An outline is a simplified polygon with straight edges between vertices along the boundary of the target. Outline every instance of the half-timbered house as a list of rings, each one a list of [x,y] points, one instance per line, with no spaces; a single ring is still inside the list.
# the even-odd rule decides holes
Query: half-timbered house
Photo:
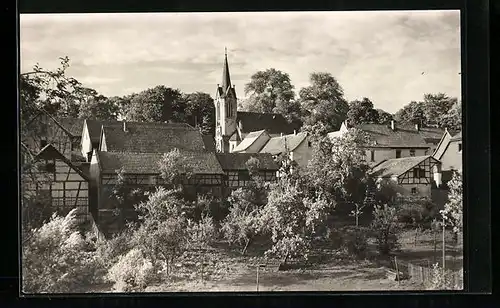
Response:
[[[372,167],[370,174],[376,179],[378,184],[381,184],[385,181],[393,184],[397,188],[397,192],[402,195],[415,195],[425,197],[432,197],[432,188],[441,186],[441,163],[431,156],[419,156],[417,157],[409,157],[393,159],[387,159]]]
[[[279,166],[273,158],[271,154],[265,153],[217,153],[216,155],[221,167],[224,172],[224,196],[229,195],[230,191],[238,188],[248,186],[252,180],[249,173],[247,162],[253,157],[259,160],[259,166],[257,173],[262,180],[272,182],[276,181],[279,168]]]
[[[395,158],[413,157],[431,155],[436,148],[441,138],[444,131],[443,129],[430,127],[423,127],[417,124],[413,126],[403,125],[397,125],[395,121],[392,121],[388,124],[361,124],[354,127],[367,135],[369,142],[363,145],[366,155],[366,162],[373,166],[385,160]],[[344,122],[339,130],[334,132],[328,133],[328,137],[335,142],[335,138],[343,135],[351,129]]]
[[[34,153],[38,152],[47,145],[51,144],[63,155],[71,161],[80,161],[84,160],[81,154],[80,148],[83,125],[83,119],[67,118],[56,118],[52,116],[44,110],[40,110],[35,116],[25,123],[23,123],[23,128],[21,134],[21,142]]]
[[[76,166],[66,157],[55,148],[52,144],[48,144],[27,163],[22,166],[23,180],[22,186],[25,199],[37,200],[34,204],[28,206],[48,206],[51,210],[49,214],[54,213],[61,215],[65,215],[74,208],[79,208],[78,212],[84,216],[79,217],[81,222],[87,221],[90,212],[89,203],[89,176]]]

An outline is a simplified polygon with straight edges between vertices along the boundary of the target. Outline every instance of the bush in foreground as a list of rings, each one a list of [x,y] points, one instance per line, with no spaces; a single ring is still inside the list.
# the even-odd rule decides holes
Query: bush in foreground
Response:
[[[124,255],[120,257],[118,261],[111,267],[108,273],[108,279],[114,282],[114,290],[121,292],[143,291],[151,282],[155,282],[158,277],[157,273],[154,268],[152,263],[148,260],[145,257],[140,249],[134,248]]]
[[[28,293],[53,293],[76,292],[82,287],[98,282],[102,277],[102,267],[88,243],[77,229],[76,210],[72,210],[66,217],[54,216],[39,228],[30,230],[23,239],[22,256],[22,291]]]

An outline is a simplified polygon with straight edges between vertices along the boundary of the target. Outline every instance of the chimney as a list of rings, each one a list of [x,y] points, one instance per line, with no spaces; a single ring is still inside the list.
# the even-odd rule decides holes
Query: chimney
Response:
[[[282,134],[281,132],[280,137],[283,137],[283,133]]]
[[[448,129],[449,128],[445,127],[445,132],[448,133]]]
[[[419,123],[415,123],[415,130],[418,131],[420,130],[420,126]]]
[[[295,129],[294,131],[294,135],[296,135],[297,134]]]
[[[395,128],[395,121],[393,120],[391,120],[390,124],[391,122],[391,128],[394,132]]]
[[[126,122],[125,120],[121,121],[123,122],[123,130],[124,132],[128,132]]]

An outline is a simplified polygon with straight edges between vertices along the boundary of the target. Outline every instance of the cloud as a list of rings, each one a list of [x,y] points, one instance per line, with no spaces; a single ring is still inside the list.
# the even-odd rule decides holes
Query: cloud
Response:
[[[365,96],[372,99],[377,107],[394,112],[412,100],[420,100],[427,92],[445,92],[449,95],[460,96],[460,20],[458,11],[376,11],[370,12],[283,12],[250,13],[105,14],[21,15],[21,70],[29,70],[37,61],[42,67],[57,68],[58,56],[69,55],[72,67],[67,71],[106,95],[122,95],[160,84],[179,88],[184,92],[202,91],[212,94],[216,85],[220,82],[224,48],[227,47],[233,83],[237,84],[238,95],[242,95],[244,85],[256,71],[273,67],[289,74],[297,91],[309,83],[309,73],[316,71],[329,72],[338,79],[345,91],[346,99],[351,100]]]

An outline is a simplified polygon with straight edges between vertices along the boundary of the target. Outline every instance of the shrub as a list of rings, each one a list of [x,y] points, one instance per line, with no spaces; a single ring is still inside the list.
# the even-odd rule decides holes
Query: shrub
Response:
[[[443,272],[442,266],[441,268],[438,263],[437,263],[432,266],[431,274],[431,278],[426,284],[426,288],[429,290],[459,290],[463,289],[463,269],[457,272],[454,272],[447,270]],[[458,274],[457,281],[453,277]]]
[[[214,224],[212,217],[208,215],[204,215],[198,223],[192,221],[188,221],[187,231],[188,237],[189,235],[188,242],[193,245],[200,246],[210,245],[215,241],[217,237],[217,231]]]
[[[131,229],[124,229],[123,231],[115,235],[109,240],[102,240],[97,243],[96,252],[99,259],[106,268],[110,267],[118,261],[119,257],[123,255],[129,251],[133,246],[131,241],[132,237],[132,233]]]
[[[366,228],[358,227],[349,227],[342,230],[343,235],[342,240],[342,245],[345,250],[350,254],[357,256],[363,256],[368,248],[368,231]]]
[[[108,279],[115,282],[114,287],[115,291],[125,292],[142,291],[151,283],[156,281],[158,277],[157,272],[150,261],[145,258],[141,250],[136,248],[133,248],[127,253],[119,258],[117,262],[112,266],[108,272]]]
[[[77,231],[76,210],[72,210],[65,218],[54,215],[47,223],[26,233],[28,237],[23,239],[22,254],[22,269],[23,291],[27,293],[45,293],[76,292],[82,287],[98,282],[102,277],[102,268],[96,256],[95,252],[89,251],[88,244],[83,236]]]
[[[395,208],[387,205],[382,206],[376,205],[373,212],[374,216],[374,219],[371,225],[371,229],[375,237],[375,238],[379,252],[383,255],[388,255],[392,251],[400,247],[398,236],[398,232],[400,231],[400,226],[397,220],[397,212]]]

